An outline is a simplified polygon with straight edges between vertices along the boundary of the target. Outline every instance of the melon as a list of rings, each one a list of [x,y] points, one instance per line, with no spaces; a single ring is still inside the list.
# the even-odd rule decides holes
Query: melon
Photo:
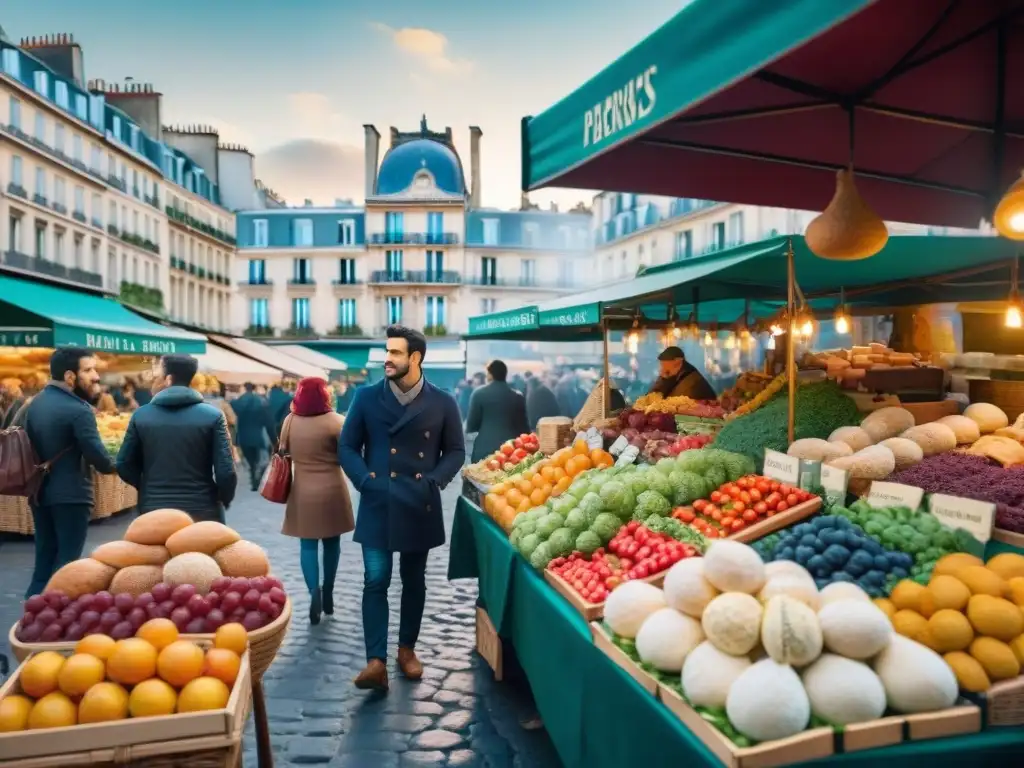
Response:
[[[156,565],[131,565],[117,571],[110,584],[109,591],[114,594],[127,593],[137,597],[143,593],[150,592],[153,587],[163,581],[163,567]]]
[[[867,664],[835,655],[826,653],[803,672],[802,680],[810,702],[812,713],[823,720],[838,725],[845,725],[879,719],[884,713],[887,702],[885,688],[877,675]]]
[[[732,655],[741,656],[750,653],[759,642],[763,610],[761,605],[753,596],[740,592],[726,592],[714,598],[705,609],[702,616],[702,625],[706,638],[723,652]]]
[[[189,552],[196,552],[212,556],[216,551],[239,541],[241,537],[237,532],[223,524],[215,521],[201,521],[181,529],[171,535],[166,541],[166,546],[172,557]]]
[[[208,593],[214,580],[224,575],[214,559],[208,555],[196,552],[187,552],[171,558],[163,568],[163,581],[173,587],[182,584],[192,584],[198,593],[204,595]]]
[[[765,607],[761,631],[761,642],[768,655],[776,662],[796,666],[804,666],[816,660],[821,654],[823,647],[823,634],[815,611],[810,607],[796,598],[783,594],[779,594],[771,598]]]
[[[192,518],[185,512],[173,509],[163,509],[141,514],[130,524],[123,539],[132,543],[151,545],[164,545],[168,538],[178,531],[193,524]]]
[[[115,568],[90,558],[84,558],[70,562],[53,574],[44,591],[61,591],[73,599],[85,594],[92,594],[108,589],[116,572]]]
[[[719,593],[704,577],[703,558],[694,557],[681,560],[670,568],[665,577],[663,587],[666,602],[671,608],[698,619],[702,616],[704,609]]]
[[[885,689],[889,708],[901,713],[912,714],[941,710],[953,706],[958,696],[958,684],[954,672],[939,654],[923,645],[900,635],[893,635],[889,644],[874,660],[873,666]]]
[[[261,547],[249,541],[240,540],[216,551],[213,556],[223,575],[231,577],[241,577],[250,578],[269,575],[270,565],[267,555]]]
[[[636,651],[641,660],[662,672],[681,672],[686,656],[705,639],[700,621],[669,607],[658,610],[648,616],[640,628],[635,639]]]
[[[129,541],[111,541],[96,548],[91,554],[92,558],[116,568],[124,568],[143,565],[162,566],[170,559],[170,555],[165,546],[139,544]]]
[[[730,688],[726,703],[726,711],[729,722],[739,731],[749,738],[760,742],[788,738],[806,729],[810,721],[811,705],[800,679],[792,667],[779,664],[769,658],[755,663],[740,674]]]
[[[714,540],[704,556],[704,576],[711,585],[722,592],[742,592],[751,595],[757,594],[765,584],[766,578],[765,566],[759,554],[750,546],[739,542],[724,540]]]
[[[856,598],[831,601],[823,607],[818,615],[825,646],[832,652],[848,658],[859,660],[869,659],[879,653],[888,645],[893,634],[893,628],[890,620],[883,610],[873,603]]]
[[[686,656],[682,670],[681,681],[683,692],[692,706],[721,708],[725,706],[729,691],[736,679],[752,664],[746,656],[732,656],[721,651],[709,641],[704,641]]]

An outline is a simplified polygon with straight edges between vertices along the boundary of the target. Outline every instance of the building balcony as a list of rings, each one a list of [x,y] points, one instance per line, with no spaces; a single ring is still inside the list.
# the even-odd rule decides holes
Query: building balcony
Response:
[[[301,279],[299,280],[289,280],[287,286],[287,293],[291,296],[312,297],[316,292],[316,282],[312,279]]]
[[[672,218],[708,209],[719,204],[718,202],[708,200],[688,198],[675,198],[670,205],[669,216]]]
[[[106,181],[108,184],[124,193],[127,191],[127,183],[116,175],[107,173]]]
[[[103,280],[101,275],[77,268],[70,268],[43,258],[35,257],[16,251],[6,251],[3,255],[3,265],[15,270],[97,288],[102,288]]]
[[[161,289],[148,287],[134,283],[122,281],[120,285],[119,298],[123,303],[146,310],[162,314],[164,310],[163,295]]]
[[[370,236],[369,244],[378,246],[399,245],[442,246],[459,244],[459,234],[450,232],[444,233],[414,233],[392,232],[390,233],[375,233]]]
[[[547,280],[542,280],[535,278],[516,278],[494,277],[473,276],[466,279],[467,283],[473,286],[483,288],[535,290],[570,291],[580,289],[581,285],[578,281],[565,279]]]
[[[228,233],[218,229],[172,206],[165,206],[164,210],[170,220],[180,225],[201,233],[205,235],[228,245],[232,247],[236,247],[236,238]]]
[[[445,324],[440,324],[424,326],[423,331],[424,335],[428,337],[445,337],[450,335],[448,330]]]
[[[0,123],[0,133],[4,133],[14,138],[40,152],[83,175],[89,177],[91,181],[104,185],[109,183],[108,179],[103,175],[91,169],[79,159],[70,157],[61,149],[53,148],[38,138],[29,136],[19,127],[12,124],[6,124]]]
[[[34,193],[32,197],[32,202],[43,207],[49,207],[49,199],[44,195],[38,193]]]
[[[457,286],[462,284],[462,277],[460,273],[453,271],[404,271],[378,270],[372,272],[369,282],[372,285],[395,284],[420,284]]]
[[[27,199],[28,195],[27,190],[19,184],[12,182],[7,185],[7,193]]]
[[[338,325],[326,335],[330,337],[347,338],[367,338],[361,327],[356,323],[351,325]]]
[[[158,197],[155,195],[151,196],[145,195],[143,197],[144,201],[155,209],[160,210],[160,205]]]
[[[72,214],[72,218],[79,222],[83,224],[87,224],[87,218],[85,214],[81,211],[76,210]]]
[[[59,214],[67,216],[68,212],[68,209],[63,203],[53,202],[51,206],[53,210]]]
[[[332,283],[332,292],[335,297],[351,297],[360,293],[365,285],[364,281],[358,280],[334,280]]]
[[[91,220],[91,226],[99,230],[103,230],[104,226],[102,220],[98,218],[93,217]]]
[[[263,338],[273,338],[275,335],[275,329],[269,326],[251,325],[244,330],[243,335],[248,338],[252,338],[256,339]]]
[[[159,254],[160,250],[159,246],[150,240],[138,235],[122,231],[120,234],[120,239],[125,242],[136,247],[147,251],[154,254]]]
[[[310,327],[306,326],[298,326],[293,324],[281,331],[281,336],[294,339],[308,339],[317,338],[318,334]]]

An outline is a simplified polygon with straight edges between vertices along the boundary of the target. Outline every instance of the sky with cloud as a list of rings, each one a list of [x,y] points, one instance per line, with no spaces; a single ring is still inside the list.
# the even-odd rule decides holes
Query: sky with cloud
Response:
[[[176,0],[171,4],[122,0],[34,0],[2,4],[0,23],[12,39],[54,33],[72,33],[83,48],[87,78],[149,82],[162,92],[164,124],[205,124],[217,127],[224,141],[243,144],[256,155],[257,174],[294,204],[308,197],[322,204],[343,197],[361,198],[363,190],[363,124],[374,124],[386,142],[390,126],[414,131],[424,113],[433,131],[451,127],[468,172],[469,125],[482,127],[482,192],[485,206],[514,207],[519,203],[520,117],[541,112],[591,77],[677,12],[687,0],[651,0],[639,5],[615,0],[517,0],[508,4],[481,0],[374,0]],[[590,196],[576,190],[543,190],[532,195],[534,202],[569,206]]]

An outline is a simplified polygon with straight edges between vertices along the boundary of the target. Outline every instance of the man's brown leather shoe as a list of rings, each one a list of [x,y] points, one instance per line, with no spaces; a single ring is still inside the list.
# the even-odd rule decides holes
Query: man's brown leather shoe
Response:
[[[389,685],[386,666],[384,662],[378,659],[372,659],[355,679],[354,683],[357,688],[363,690],[369,690],[388,691]]]
[[[397,659],[399,667],[403,675],[408,679],[413,681],[417,681],[421,679],[423,675],[423,666],[416,656],[414,650],[410,648],[399,647]]]

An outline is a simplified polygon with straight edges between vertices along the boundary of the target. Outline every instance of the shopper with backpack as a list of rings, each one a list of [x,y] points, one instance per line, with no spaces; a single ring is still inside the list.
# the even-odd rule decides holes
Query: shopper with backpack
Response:
[[[92,405],[100,395],[96,356],[83,348],[59,348],[53,354],[50,361],[51,381],[34,397],[27,410],[25,430],[37,463],[35,475],[24,495],[29,495],[35,530],[35,566],[26,597],[42,592],[53,573],[67,563],[81,557],[93,508],[93,481],[90,466],[104,474],[113,474],[116,468],[99,435]],[[0,467],[10,457],[2,457],[2,449],[17,438],[5,436],[4,445],[0,447]]]

